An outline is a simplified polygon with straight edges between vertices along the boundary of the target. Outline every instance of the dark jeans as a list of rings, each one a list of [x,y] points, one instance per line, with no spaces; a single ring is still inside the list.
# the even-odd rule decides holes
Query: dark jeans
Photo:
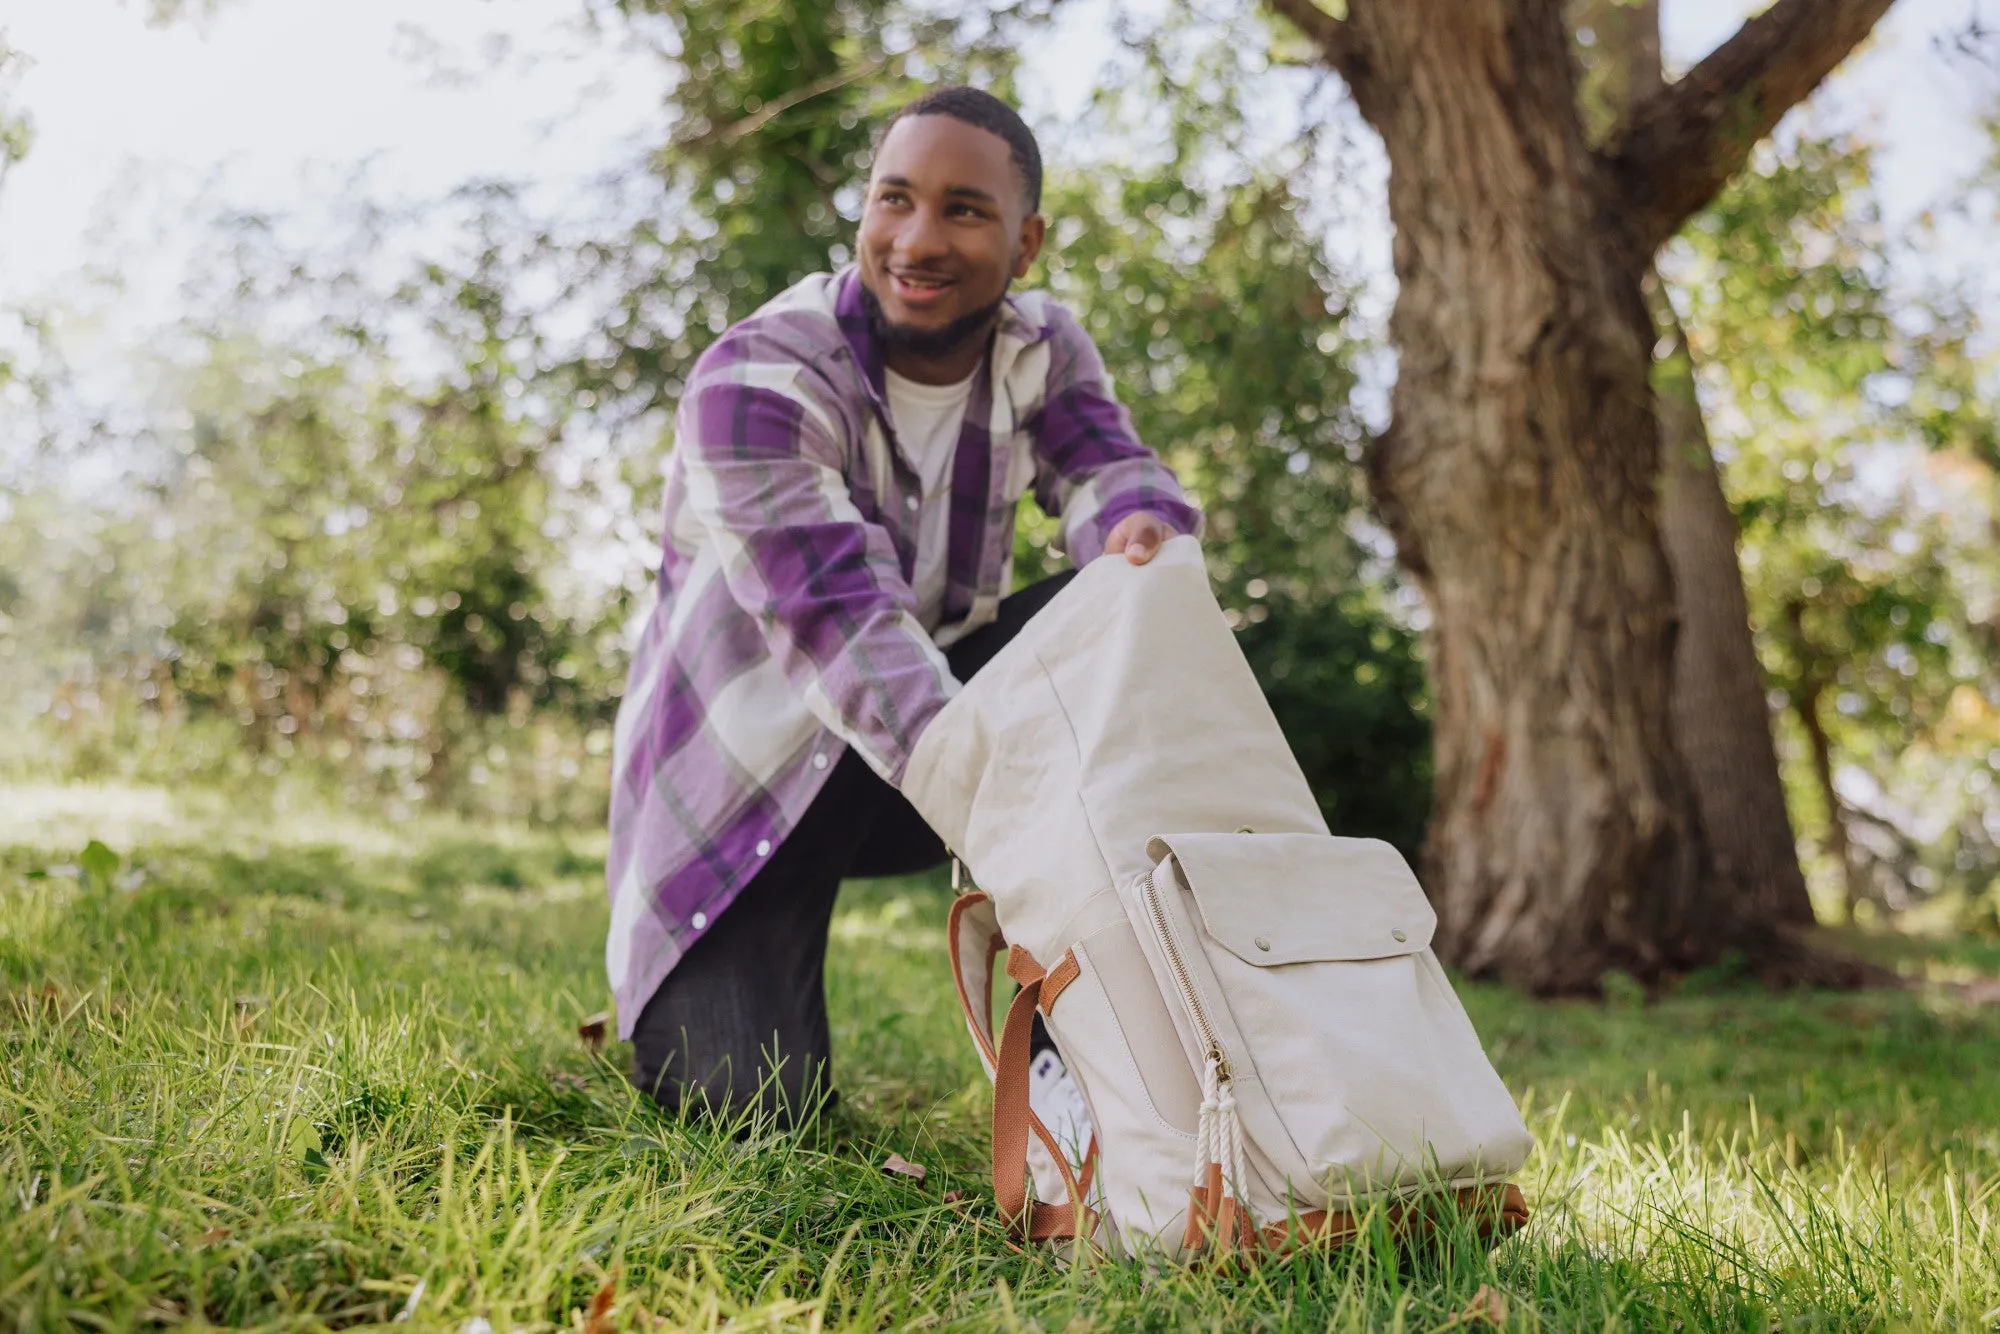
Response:
[[[644,1008],[634,1030],[633,1080],[668,1110],[707,1111],[729,1116],[754,1108],[786,1124],[810,1118],[829,1097],[829,1039],[823,970],[831,915],[842,878],[905,875],[936,867],[948,857],[943,844],[912,806],[850,750],[839,761],[803,818],[705,935],[697,939]],[[1001,601],[995,622],[968,635],[946,652],[955,676],[963,682],[978,672],[1074,574],[1068,572],[1039,582]]]

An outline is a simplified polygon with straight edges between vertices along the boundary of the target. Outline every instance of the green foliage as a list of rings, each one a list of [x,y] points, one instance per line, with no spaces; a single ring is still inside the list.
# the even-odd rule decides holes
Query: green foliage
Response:
[[[1900,910],[1924,893],[1981,882],[1996,865],[1978,814],[1943,838],[1916,794],[1945,772],[1964,782],[1963,744],[1940,748],[1958,716],[1999,688],[1976,607],[1996,575],[1982,516],[1991,502],[1991,420],[1967,382],[1976,373],[1963,320],[1898,299],[1893,290],[1894,251],[1884,236],[1870,189],[1870,151],[1857,140],[1804,137],[1765,151],[1684,234],[1671,272],[1708,399],[1709,426],[1743,530],[1743,565],[1765,671],[1800,727],[1786,757],[1806,829],[1840,819],[1853,839],[1853,870],[1821,860],[1820,877]],[[1814,729],[1826,734],[1846,793],[1829,793],[1810,769]],[[1963,794],[1978,798],[1986,786],[1975,780]]]
[[[1386,616],[1361,577],[1362,557],[1347,527],[1359,504],[1355,466],[1366,432],[1353,413],[1354,355],[1364,344],[1348,327],[1345,296],[1283,181],[1259,177],[1205,194],[1173,166],[1098,186],[1099,172],[1068,172],[1051,188],[1046,206],[1053,228],[1045,269],[1048,288],[1076,308],[1103,354],[1141,437],[1160,449],[1210,516],[1205,548],[1225,611],[1335,831],[1383,837],[1415,855],[1429,806],[1428,726],[1422,715],[1423,681],[1413,635]],[[1054,568],[1050,525],[1030,522],[1019,533],[1017,578],[1027,581]]]
[[[7,41],[5,32],[0,30],[0,185],[4,185],[8,170],[26,156],[32,145],[34,136],[32,119],[15,106],[15,89],[27,63],[27,57]]]
[[[1046,15],[1047,4],[1014,4],[988,15],[935,13],[893,0],[850,0],[800,7],[771,4],[750,8],[725,0],[591,0],[593,7],[613,15],[629,36],[662,53],[673,87],[667,136],[648,157],[660,194],[625,231],[598,235],[574,247],[570,260],[602,294],[601,341],[560,367],[569,385],[604,407],[632,414],[673,407],[694,360],[713,338],[802,277],[847,263],[875,129],[881,119],[933,81],[976,78],[1004,92],[1017,34]]]
[[[150,434],[144,485],[120,502],[96,510],[54,486],[20,498],[0,524],[0,563],[16,572],[15,646],[41,644],[41,653],[9,654],[16,703],[39,704],[44,723],[68,736],[68,772],[138,775],[165,721],[195,744],[210,719],[226,727],[235,744],[197,761],[199,744],[181,745],[167,763],[196,764],[213,780],[248,765],[268,774],[295,760],[327,760],[348,774],[349,796],[467,797],[515,752],[549,741],[549,719],[572,718],[571,735],[595,726],[615,699],[615,665],[600,657],[587,604],[560,604],[564,531],[549,498],[554,431],[521,405],[522,384],[497,335],[460,341],[466,360],[426,383],[411,383],[366,347],[337,356],[215,336],[179,376],[178,405]],[[588,813],[591,787],[575,803],[545,790],[522,814]],[[550,780],[579,775],[579,753],[555,760]]]
[[[1269,608],[1269,615],[1239,629],[1239,640],[1334,834],[1386,839],[1414,863],[1420,854],[1432,795],[1431,732],[1426,710],[1427,686],[1416,637],[1355,594],[1347,599],[1319,597],[1304,605],[1273,598],[1251,606]]]
[[[1006,90],[1018,37],[1050,11],[1037,3],[951,17],[884,0],[853,0],[805,11],[630,0],[596,7],[612,34],[657,50],[672,81],[671,115],[626,222],[563,228],[530,216],[506,187],[473,188],[407,223],[362,211],[347,242],[316,254],[289,252],[271,219],[237,219],[197,290],[217,293],[161,351],[161,400],[139,432],[90,432],[65,447],[74,459],[135,458],[138,490],[108,500],[45,484],[0,516],[0,592],[19,631],[0,665],[65,774],[138,778],[182,768],[243,785],[322,765],[327,790],[474,809],[586,814],[602,796],[603,729],[622,683],[621,629],[645,601],[664,423],[693,359],[719,331],[804,274],[846,261],[874,125],[926,82],[971,76]],[[1210,514],[1208,546],[1223,600],[1336,828],[1417,846],[1427,802],[1427,740],[1413,637],[1386,613],[1351,530],[1360,504],[1354,466],[1367,434],[1350,405],[1366,340],[1294,185],[1298,162],[1256,165],[1239,144],[1246,65],[1207,54],[1176,74],[1164,36],[1133,87],[1173,112],[1121,125],[1133,102],[1106,99],[1097,119],[1154,144],[1152,167],[1051,152],[1053,241],[1035,276],[1081,313],[1148,441],[1167,454]],[[415,227],[447,232],[407,273],[383,267]],[[1047,525],[1029,518],[1020,547],[1023,577],[1048,566]]]
[[[1248,658],[1335,832],[1386,838],[1415,857],[1429,810],[1431,766],[1417,637],[1384,609],[1384,586],[1355,535],[1364,507],[1358,465],[1370,434],[1354,408],[1358,361],[1372,349],[1371,335],[1353,312],[1353,284],[1327,256],[1310,204],[1296,192],[1311,162],[1312,143],[1262,158],[1242,143],[1245,90],[1257,78],[1254,33],[1232,46],[1171,22],[1136,39],[1144,59],[1127,88],[1101,94],[1094,117],[1127,141],[1118,158],[1064,162],[1044,200],[1051,227],[1045,258],[1031,276],[1080,313],[1143,440],[1160,450],[1209,516],[1204,546],[1216,588]],[[1051,524],[1029,522],[1017,541],[1017,579],[1025,582],[1054,568]]]
[[[113,875],[122,863],[120,857],[100,840],[91,839],[78,856],[77,863],[87,881],[100,890],[108,890]]]
[[[1853,996],[1718,990],[1640,1005],[1540,1004],[1491,986],[1466,987],[1465,1001],[1540,1143],[1523,1181],[1537,1216],[1527,1232],[1490,1255],[1474,1244],[1399,1261],[1385,1239],[1238,1273],[1060,1261],[1009,1246],[994,1217],[985,1172],[988,1089],[937,961],[946,886],[910,880],[852,885],[835,914],[829,981],[840,1106],[823,1135],[733,1134],[662,1118],[625,1084],[622,1047],[595,1056],[576,1039],[577,1021],[599,1007],[603,903],[595,867],[563,841],[435,823],[390,837],[363,821],[274,822],[241,808],[219,824],[176,809],[126,844],[144,883],[110,897],[36,870],[54,865],[94,826],[11,827],[0,865],[0,1321],[19,1328],[196,1323],[302,1329],[408,1320],[414,1328],[576,1328],[594,1292],[615,1276],[615,1322],[676,1328],[1441,1329],[1486,1285],[1506,1294],[1510,1330],[1983,1328],[2000,1302],[2000,1160],[1991,1137],[2000,1013],[1933,986]],[[1901,954],[1920,984],[1926,963],[2000,971],[1991,946],[1911,943]],[[928,1166],[923,1184],[878,1170],[891,1151]]]

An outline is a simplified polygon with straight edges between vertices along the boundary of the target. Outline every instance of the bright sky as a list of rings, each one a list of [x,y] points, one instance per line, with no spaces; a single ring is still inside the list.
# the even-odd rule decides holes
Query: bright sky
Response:
[[[113,265],[131,285],[104,317],[129,339],[172,309],[175,288],[202,233],[190,219],[224,206],[321,216],[358,190],[386,201],[431,197],[470,177],[500,175],[527,180],[553,200],[620,162],[662,114],[658,63],[580,29],[581,0],[232,0],[208,21],[155,28],[145,23],[145,0],[0,0],[0,30],[33,60],[18,93],[37,125],[36,148],[0,188],[0,302],[73,290],[86,265]],[[1994,81],[1939,54],[1932,39],[1966,24],[1978,0],[1901,0],[1870,50],[1840,74],[1822,104],[1842,122],[1874,125],[1890,150],[1878,159],[1892,224],[1928,206],[1987,151],[1974,120]],[[1044,114],[1079,105],[1109,47],[1105,0],[1077,0],[1060,36],[1028,62],[1029,85]],[[1685,66],[1733,29],[1747,6],[1740,0],[1665,0],[1669,63]]]

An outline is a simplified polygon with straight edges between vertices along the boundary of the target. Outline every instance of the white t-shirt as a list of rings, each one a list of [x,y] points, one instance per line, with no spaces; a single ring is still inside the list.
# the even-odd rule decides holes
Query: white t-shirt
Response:
[[[916,529],[916,552],[912,586],[918,602],[920,623],[935,633],[942,619],[946,588],[953,461],[974,378],[980,371],[955,384],[931,385],[917,383],[885,368],[885,385],[890,419],[900,448],[918,472],[921,487]]]

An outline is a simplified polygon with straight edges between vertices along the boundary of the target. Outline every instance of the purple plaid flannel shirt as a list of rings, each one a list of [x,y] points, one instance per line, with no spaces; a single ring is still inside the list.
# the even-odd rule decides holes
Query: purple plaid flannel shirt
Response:
[[[607,877],[613,915],[605,955],[624,1037],[694,937],[709,928],[801,818],[847,746],[896,783],[920,732],[958,687],[940,649],[991,619],[1010,581],[1016,502],[1031,487],[1042,509],[1061,520],[1064,546],[1078,565],[1100,554],[1110,528],[1133,512],[1148,511],[1183,533],[1202,526],[1169,470],[1136,439],[1091,340],[1068,310],[1039,292],[1009,298],[985,370],[975,378],[953,464],[945,617],[934,635],[921,626],[912,589],[919,479],[887,426],[883,353],[870,334],[853,269],[806,279],[727,332],[700,359],[680,403],[665,495],[666,532],[657,601],[638,641],[616,725]]]

